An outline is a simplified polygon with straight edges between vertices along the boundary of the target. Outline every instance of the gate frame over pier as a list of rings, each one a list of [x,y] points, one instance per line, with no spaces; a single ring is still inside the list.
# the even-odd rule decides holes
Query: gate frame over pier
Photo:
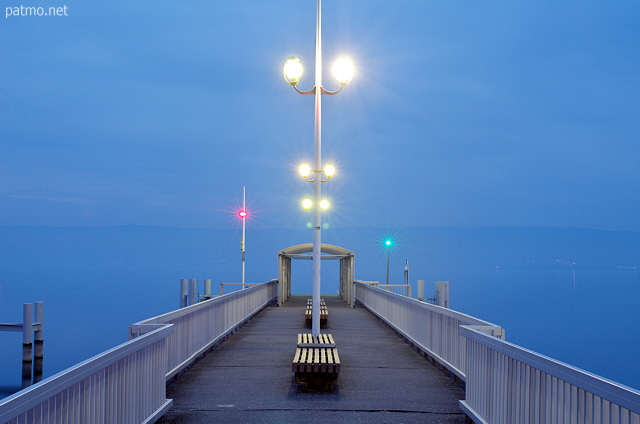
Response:
[[[355,261],[353,252],[338,246],[327,244],[321,244],[321,260],[340,260],[340,296],[352,306],[355,304],[354,280],[355,272]],[[278,281],[280,282],[278,290],[278,306],[281,306],[291,295],[291,259],[295,259],[312,260],[313,244],[307,243],[289,247],[278,252]]]

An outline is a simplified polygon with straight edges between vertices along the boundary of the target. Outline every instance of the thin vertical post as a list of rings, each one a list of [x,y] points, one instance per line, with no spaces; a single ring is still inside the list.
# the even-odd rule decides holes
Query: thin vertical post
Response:
[[[243,187],[243,195],[242,214],[241,219],[242,217],[242,234],[241,245],[242,267],[242,276],[241,281],[242,285],[242,289],[245,289],[245,242],[246,220],[247,215],[246,208],[246,187]]]
[[[389,248],[387,245],[386,250],[386,275],[385,284],[388,285],[389,283]]]
[[[181,279],[180,282],[180,308],[186,307],[187,306],[188,294],[188,280],[186,279]]]
[[[23,306],[23,348],[22,371],[22,387],[24,388],[31,385],[32,377],[33,338],[33,304],[29,303],[25,303]]]
[[[314,232],[313,245],[313,281],[312,304],[312,336],[317,337],[320,333],[320,305],[321,267],[321,210],[320,206],[321,198],[321,185],[322,181],[321,174],[322,165],[321,158],[321,111],[322,77],[321,12],[321,0],[317,0],[316,43],[315,80],[315,118],[314,141],[314,213],[313,228]]]
[[[43,347],[44,341],[44,306],[43,302],[35,302],[35,320],[37,325],[37,329],[34,333],[34,363],[33,367],[34,369],[33,373],[34,377],[33,381],[36,383],[42,380],[43,373],[44,351]]]

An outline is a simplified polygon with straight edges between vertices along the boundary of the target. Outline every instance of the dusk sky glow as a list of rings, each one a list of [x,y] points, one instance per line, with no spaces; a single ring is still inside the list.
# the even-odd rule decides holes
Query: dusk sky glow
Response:
[[[324,0],[323,5],[323,40],[326,89],[338,89],[329,72],[333,60],[346,54],[356,63],[354,79],[336,96],[323,96],[323,162],[336,165],[336,176],[322,186],[332,206],[325,218],[332,228],[362,226],[393,228],[415,226],[538,226],[640,231],[640,4],[636,1],[602,2],[541,2]],[[298,56],[306,68],[299,89],[308,90],[313,84],[315,1],[155,2],[29,0],[23,5],[67,7],[68,16],[7,16],[0,25],[0,225],[100,226],[141,225],[224,229],[246,186],[250,224],[262,228],[304,228],[309,215],[300,208],[301,199],[312,194],[312,186],[297,175],[300,163],[313,161],[313,96],[300,96],[283,80],[282,67],[287,57]],[[17,0],[7,0],[6,7],[21,6]]]

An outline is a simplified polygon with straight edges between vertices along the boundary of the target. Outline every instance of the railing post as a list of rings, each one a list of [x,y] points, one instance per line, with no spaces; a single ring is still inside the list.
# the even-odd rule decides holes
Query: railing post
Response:
[[[23,348],[22,371],[22,387],[25,388],[31,385],[32,377],[33,334],[33,303],[25,303],[23,306]]]

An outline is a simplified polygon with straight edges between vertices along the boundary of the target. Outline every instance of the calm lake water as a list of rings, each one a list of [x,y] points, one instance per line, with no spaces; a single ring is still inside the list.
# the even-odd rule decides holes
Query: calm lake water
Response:
[[[601,271],[572,269],[554,270],[435,270],[421,278],[427,281],[426,293],[434,292],[433,281],[450,280],[451,308],[505,327],[508,341],[629,386],[640,389],[640,367],[638,363],[640,348],[640,332],[636,327],[640,319],[640,270],[624,269]],[[45,301],[45,378],[127,340],[127,329],[130,324],[177,308],[179,299],[179,279],[194,276],[179,269],[117,268],[113,271],[66,267],[41,271],[34,269],[4,272],[0,288],[0,322],[18,322],[22,320],[22,302]],[[21,333],[0,333],[0,397],[19,389],[21,378]],[[294,267],[294,294],[311,293],[307,277],[310,267]],[[335,285],[323,283],[323,294],[335,294]],[[296,275],[305,275],[297,278],[305,283],[296,284]],[[331,269],[324,277],[333,277]]]

